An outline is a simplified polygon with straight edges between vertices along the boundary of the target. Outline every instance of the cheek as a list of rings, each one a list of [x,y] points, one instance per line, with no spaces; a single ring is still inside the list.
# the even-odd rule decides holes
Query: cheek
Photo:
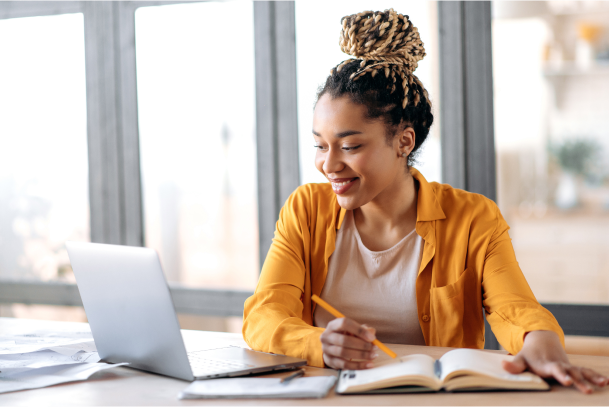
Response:
[[[370,154],[356,157],[352,162],[353,168],[357,168],[357,172],[361,174],[361,176],[368,180],[376,180],[385,176],[392,164],[391,160],[381,154]]]
[[[392,175],[395,170],[395,160],[391,154],[384,154],[379,151],[377,154],[372,154],[365,157],[358,157],[354,166],[357,165],[358,170],[368,181],[372,181],[376,184],[383,184],[384,180],[392,178]]]

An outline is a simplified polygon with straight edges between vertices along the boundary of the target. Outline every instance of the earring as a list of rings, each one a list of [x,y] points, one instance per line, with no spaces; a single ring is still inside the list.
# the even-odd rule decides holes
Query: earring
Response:
[[[406,158],[407,156],[407,154],[406,153],[402,153],[402,157]]]

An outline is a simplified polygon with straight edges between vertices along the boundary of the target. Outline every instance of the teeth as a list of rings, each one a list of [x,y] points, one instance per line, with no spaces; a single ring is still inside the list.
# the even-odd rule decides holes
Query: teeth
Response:
[[[332,182],[332,184],[334,188],[338,188],[338,187],[346,185],[354,181],[354,179],[344,182]]]

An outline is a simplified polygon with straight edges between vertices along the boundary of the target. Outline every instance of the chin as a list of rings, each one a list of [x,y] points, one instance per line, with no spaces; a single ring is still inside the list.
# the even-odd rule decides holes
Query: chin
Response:
[[[338,195],[337,194],[337,199],[338,203],[341,207],[342,208],[348,210],[353,210],[358,208],[363,205],[362,204],[358,202],[358,200],[353,197],[346,197]]]

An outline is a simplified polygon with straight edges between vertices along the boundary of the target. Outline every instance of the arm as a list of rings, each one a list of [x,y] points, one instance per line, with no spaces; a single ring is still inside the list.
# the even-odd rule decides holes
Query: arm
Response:
[[[489,322],[502,345],[511,353],[517,355],[512,362],[504,362],[504,368],[511,373],[518,373],[529,370],[545,378],[554,378],[565,386],[574,385],[584,393],[592,393],[592,385],[605,386],[609,379],[589,369],[571,365],[564,350],[564,335],[553,315],[539,304],[535,298],[518,266],[508,232],[508,226],[497,209],[497,226],[488,245],[483,278],[484,304]]]
[[[516,355],[523,347],[526,334],[533,331],[551,331],[555,333],[560,343],[564,344],[564,335],[558,323],[552,314],[538,303],[518,265],[508,232],[509,227],[501,215],[497,207],[493,204],[496,215],[495,227],[488,244],[485,256],[482,280],[483,296],[483,304],[487,319],[500,343],[510,353]]]
[[[311,221],[310,212],[317,210],[311,202],[311,192],[305,185],[291,195],[282,209],[276,226],[275,237],[265,261],[255,293],[245,302],[244,311],[243,338],[252,348],[261,351],[283,354],[306,359],[311,366],[355,369],[366,368],[374,357],[372,342],[375,338],[373,329],[361,325],[347,318],[332,320],[325,329],[312,326],[312,316],[306,308],[310,304],[311,286],[312,239],[319,239],[317,243],[324,247],[322,240],[326,238],[326,225],[319,221],[319,213],[315,213],[315,220]],[[311,230],[310,222],[317,225],[317,233]]]
[[[303,297],[312,293],[305,293],[306,282],[310,277],[307,262],[310,255],[310,234],[308,222],[310,201],[304,186],[291,195],[282,209],[276,226],[275,237],[265,260],[254,296],[247,299],[244,306],[243,338],[255,350],[288,355],[305,359],[313,366],[323,367],[321,344],[319,338],[324,329],[312,326],[303,319],[304,310]]]

